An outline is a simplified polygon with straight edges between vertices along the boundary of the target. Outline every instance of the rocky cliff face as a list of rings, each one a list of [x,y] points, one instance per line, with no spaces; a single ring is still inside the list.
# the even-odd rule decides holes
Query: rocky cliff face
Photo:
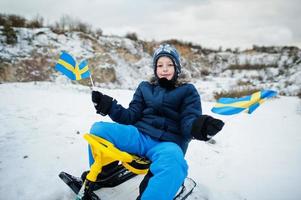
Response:
[[[146,80],[152,75],[153,71],[151,64],[151,59],[153,51],[159,44],[158,42],[134,41],[126,38],[113,36],[104,36],[96,38],[91,35],[80,32],[69,32],[62,34],[57,34],[46,28],[33,29],[21,28],[13,28],[17,34],[17,44],[11,45],[6,43],[6,36],[1,32],[2,28],[0,26],[0,82],[37,81],[58,81],[62,75],[54,70],[54,66],[62,50],[69,52],[76,57],[78,61],[85,58],[89,60],[89,67],[92,73],[92,77],[96,85],[109,88],[118,88],[135,89],[140,81]],[[254,47],[253,49],[241,51],[218,51],[185,44],[180,42],[175,42],[175,45],[182,55],[183,70],[197,86],[200,92],[205,94],[207,93],[218,92],[242,88],[255,89],[265,88],[274,89],[285,95],[300,95],[301,91],[301,50],[296,47]],[[81,80],[81,84],[89,85],[91,80]]]

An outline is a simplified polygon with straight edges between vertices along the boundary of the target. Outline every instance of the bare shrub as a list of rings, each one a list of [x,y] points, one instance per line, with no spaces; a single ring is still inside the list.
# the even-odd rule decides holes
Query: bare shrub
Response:
[[[7,23],[6,25],[5,23],[3,30],[3,34],[6,38],[6,43],[9,44],[14,45],[17,41],[17,37],[16,32],[11,25]]]
[[[251,86],[254,84],[249,80],[245,80],[247,81],[242,80],[238,80],[237,85],[240,86]]]
[[[301,88],[297,94],[297,95],[301,100]]]
[[[12,27],[26,27],[26,19],[23,17],[16,15],[8,15],[8,21]]]
[[[103,34],[103,30],[101,28],[97,28],[94,33],[94,34],[97,39],[101,37]]]
[[[7,22],[7,16],[4,14],[0,14],[0,26],[4,26]]]
[[[30,28],[42,28],[43,26],[44,21],[43,17],[42,17],[38,15],[36,17],[31,20],[27,22],[27,27]]]
[[[67,32],[76,31],[77,31],[89,34],[92,33],[92,29],[90,24],[86,23],[83,22],[78,19],[72,17],[68,15],[63,15],[58,22],[54,22],[56,23],[52,26],[51,25],[51,30],[55,33],[59,34],[63,34]]]
[[[201,76],[206,76],[210,75],[210,73],[209,69],[205,68],[203,69],[201,69]]]
[[[138,37],[136,33],[134,32],[130,32],[126,34],[125,37],[129,39],[134,41],[138,41]]]
[[[176,39],[172,39],[168,40],[165,40],[160,43],[166,43],[170,44],[174,46],[185,46],[191,48],[198,49],[202,50],[202,47],[199,45],[195,44],[191,42],[184,41]]]
[[[74,27],[69,29],[69,31],[77,31],[89,34],[92,33],[91,27],[92,26],[88,24],[80,21],[76,21],[78,22],[75,22],[75,26]]]
[[[67,31],[62,28],[58,22],[55,22],[55,24],[50,26],[50,30],[54,33],[59,34],[65,34]]]
[[[152,55],[154,51],[154,50],[157,46],[157,43],[154,41],[151,42],[143,41],[141,39],[140,43],[142,44],[143,50],[145,52],[149,54],[150,55]]]

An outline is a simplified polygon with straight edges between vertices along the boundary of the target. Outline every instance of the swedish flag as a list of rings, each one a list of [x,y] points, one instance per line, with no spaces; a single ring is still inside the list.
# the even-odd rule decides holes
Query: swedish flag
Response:
[[[276,95],[277,93],[276,91],[270,90],[263,90],[254,93],[251,95],[239,98],[223,98],[223,97],[218,100],[216,105],[211,109],[212,112],[223,115],[231,115],[239,113],[247,109],[249,114],[250,114],[259,107],[259,105],[263,103],[264,102],[266,98],[270,98]]]
[[[84,79],[90,77],[90,73],[87,60],[85,60],[81,61],[79,65],[77,63],[75,59],[71,55],[66,52],[62,52],[58,61],[57,62],[56,66],[55,64],[55,69],[61,72],[69,78],[69,79],[74,80],[79,80]]]

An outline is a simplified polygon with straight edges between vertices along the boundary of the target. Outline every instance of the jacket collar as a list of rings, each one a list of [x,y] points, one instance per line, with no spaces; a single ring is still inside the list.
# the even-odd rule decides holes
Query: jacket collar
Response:
[[[187,74],[182,71],[181,75],[180,73],[175,83],[175,87],[178,87],[182,85],[190,82],[191,80],[191,78],[187,75],[189,74]],[[151,78],[150,76],[149,82],[154,85],[158,85],[158,79],[154,74]]]

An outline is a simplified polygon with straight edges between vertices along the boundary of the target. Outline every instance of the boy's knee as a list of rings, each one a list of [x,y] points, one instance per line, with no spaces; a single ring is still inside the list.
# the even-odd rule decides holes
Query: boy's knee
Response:
[[[104,129],[106,129],[104,123],[102,122],[96,122],[91,126],[90,133],[90,134],[95,135],[100,137],[104,137],[105,135],[106,130]]]
[[[116,125],[115,123],[105,122],[99,121],[101,122],[95,122],[92,126],[90,130],[90,134],[97,136],[109,141],[110,142],[115,143],[112,141],[115,141],[114,136],[116,132]]]
[[[96,122],[91,126],[90,131],[90,133],[94,135],[95,135],[96,131],[97,133],[101,127],[100,124],[100,122]]]

